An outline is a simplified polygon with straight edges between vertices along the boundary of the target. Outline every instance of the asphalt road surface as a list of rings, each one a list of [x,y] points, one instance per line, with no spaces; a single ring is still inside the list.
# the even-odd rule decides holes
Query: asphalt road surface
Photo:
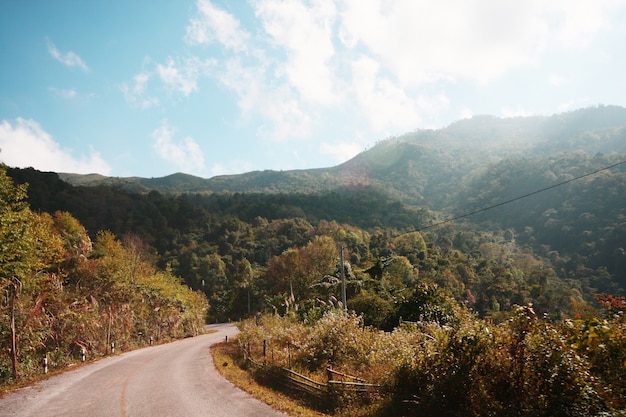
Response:
[[[214,367],[209,347],[213,344],[224,340],[226,335],[233,337],[237,332],[236,326],[228,324],[207,326],[219,331],[166,344],[142,349],[110,357],[45,380],[31,387],[18,390],[0,399],[0,416],[35,417],[61,416],[66,417],[172,417],[227,416],[285,416],[267,405],[253,398],[221,377]]]

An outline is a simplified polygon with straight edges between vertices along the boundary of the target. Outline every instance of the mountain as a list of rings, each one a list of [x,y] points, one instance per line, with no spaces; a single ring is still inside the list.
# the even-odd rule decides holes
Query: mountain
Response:
[[[287,249],[307,245],[317,227],[359,250],[358,261],[366,263],[373,257],[389,257],[397,246],[392,237],[420,230],[429,245],[441,245],[441,253],[458,250],[471,258],[485,256],[506,268],[515,259],[538,270],[555,273],[561,280],[561,296],[570,284],[578,293],[626,293],[626,199],[626,108],[602,106],[546,117],[502,118],[480,116],[458,122],[440,130],[420,130],[384,140],[339,166],[320,169],[284,171],[259,171],[206,179],[179,173],[161,178],[112,178],[100,176],[44,173],[31,169],[8,169],[8,174],[18,183],[29,183],[29,202],[34,210],[52,213],[58,210],[72,213],[94,237],[98,230],[108,230],[119,236],[137,235],[159,254],[162,266],[171,265],[179,275],[197,287],[208,254],[219,253],[232,274],[241,258],[263,266]],[[437,271],[444,260],[422,259],[415,253],[411,261],[426,271]],[[462,269],[453,273],[469,279]],[[509,276],[500,270],[493,277]],[[492,298],[483,296],[484,306]],[[457,296],[464,296],[458,285]],[[484,264],[477,261],[471,269]]]
[[[60,179],[75,186],[107,186],[120,188],[132,192],[148,192],[154,190],[167,193],[188,192],[199,192],[206,191],[205,179],[191,175],[182,173],[176,173],[165,177],[155,178],[129,177],[109,177],[98,174],[85,174],[59,173]]]
[[[242,174],[217,176],[207,179],[180,173],[161,178],[117,177],[106,177],[96,174],[84,175],[61,173],[59,177],[70,184],[84,186],[102,185],[115,187],[134,192],[146,193],[153,190],[166,193],[318,193],[344,187],[354,189],[369,187],[384,190],[392,197],[411,205],[427,206],[439,210],[451,205],[451,197],[463,181],[484,171],[485,167],[508,158],[543,158],[567,152],[577,152],[611,154],[626,152],[626,108],[615,106],[598,106],[555,115],[508,118],[481,116],[459,121],[439,130],[419,130],[381,141],[343,164],[328,168],[281,171],[255,171]]]

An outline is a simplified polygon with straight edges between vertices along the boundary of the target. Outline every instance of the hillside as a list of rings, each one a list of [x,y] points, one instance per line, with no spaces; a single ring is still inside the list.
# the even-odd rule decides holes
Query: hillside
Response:
[[[386,190],[394,198],[412,205],[427,206],[432,209],[443,210],[451,204],[450,197],[464,180],[481,172],[487,166],[507,158],[539,158],[570,152],[613,154],[626,152],[626,108],[612,106],[600,106],[547,117],[543,116],[508,118],[481,116],[459,121],[440,130],[420,130],[384,140],[341,165],[327,168],[280,171],[264,170],[235,175],[218,176],[207,179],[179,173],[160,178],[146,178],[132,177],[124,178],[60,173],[59,177],[70,184],[85,186],[107,185],[135,192],[158,191],[164,193],[314,193],[326,192],[341,187],[355,188],[370,186]]]
[[[573,309],[581,299],[588,303],[596,292],[626,293],[626,199],[626,108],[596,107],[553,116],[504,119],[482,116],[460,121],[444,129],[414,132],[385,140],[343,164],[331,168],[277,172],[267,171],[205,179],[182,174],[153,179],[82,176],[13,169],[7,172],[17,183],[30,183],[28,201],[35,210],[53,213],[58,210],[72,213],[94,237],[99,230],[109,230],[119,236],[136,236],[147,244],[161,267],[170,268],[194,289],[209,281],[204,290],[213,300],[213,315],[222,319],[242,309],[230,299],[239,290],[229,287],[236,279],[240,261],[250,262],[260,276],[276,258],[325,236],[351,248],[354,267],[367,271],[382,271],[388,259],[404,256],[419,273],[449,288],[460,302],[472,294],[477,312],[486,316],[527,299],[558,315]],[[430,256],[396,240],[420,230]],[[278,296],[283,289],[270,286],[258,291],[268,297]],[[472,212],[477,214],[448,223],[440,222]],[[261,297],[256,308],[268,307]],[[536,288],[540,276],[544,286]]]
[[[12,355],[0,356],[0,385],[40,373],[37,363],[45,354],[53,367],[69,366],[82,351],[92,358],[108,355],[111,343],[123,350],[195,334],[202,323],[244,319],[240,335],[259,361],[267,341],[272,362],[293,364],[314,379],[324,377],[328,366],[386,387],[390,415],[437,414],[441,398],[466,410],[490,410],[501,416],[505,403],[514,415],[606,415],[626,409],[626,314],[626,109],[603,106],[550,117],[503,119],[484,116],[458,122],[444,129],[414,132],[385,140],[340,166],[316,170],[266,171],[205,179],[183,174],[151,179],[69,175],[0,166],[0,228],[2,287],[7,302],[0,303],[0,346]],[[533,411],[538,398],[543,398],[543,414]]]

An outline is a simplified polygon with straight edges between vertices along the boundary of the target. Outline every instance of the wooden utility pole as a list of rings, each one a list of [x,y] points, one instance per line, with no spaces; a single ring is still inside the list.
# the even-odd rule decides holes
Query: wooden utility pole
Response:
[[[17,382],[19,377],[18,373],[17,364],[18,363],[17,346],[16,326],[15,319],[15,302],[17,297],[18,291],[18,287],[20,283],[16,277],[11,278],[10,293],[10,321],[11,343],[11,351],[12,371],[14,382]]]
[[[341,266],[341,281],[342,299],[343,307],[344,311],[347,311],[347,305],[346,284],[345,274],[344,259],[344,247],[342,244],[341,246],[340,260]]]

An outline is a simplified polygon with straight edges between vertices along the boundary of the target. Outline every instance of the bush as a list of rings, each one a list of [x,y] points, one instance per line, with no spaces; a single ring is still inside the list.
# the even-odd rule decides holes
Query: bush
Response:
[[[443,324],[433,321],[405,323],[391,332],[385,332],[364,326],[362,317],[339,310],[328,311],[316,323],[304,324],[291,318],[267,316],[241,324],[241,339],[262,346],[263,340],[268,340],[286,360],[287,348],[294,367],[323,381],[326,365],[388,388],[378,400],[384,404],[384,415],[449,416],[566,416],[570,417],[624,415],[625,332],[623,320],[568,321],[558,326],[546,319],[538,318],[531,306],[515,307],[511,318],[497,325],[482,320],[461,308],[455,310],[454,320]]]
[[[514,316],[510,320],[491,329],[480,321],[466,320],[456,327],[443,328],[438,334],[430,349],[423,349],[412,365],[400,368],[396,376],[395,405],[408,404],[395,412],[404,415],[475,416],[493,415],[502,416],[589,416],[610,410],[599,393],[596,379],[589,373],[589,365],[584,358],[578,355],[555,326],[537,318],[532,307],[518,307]]]

